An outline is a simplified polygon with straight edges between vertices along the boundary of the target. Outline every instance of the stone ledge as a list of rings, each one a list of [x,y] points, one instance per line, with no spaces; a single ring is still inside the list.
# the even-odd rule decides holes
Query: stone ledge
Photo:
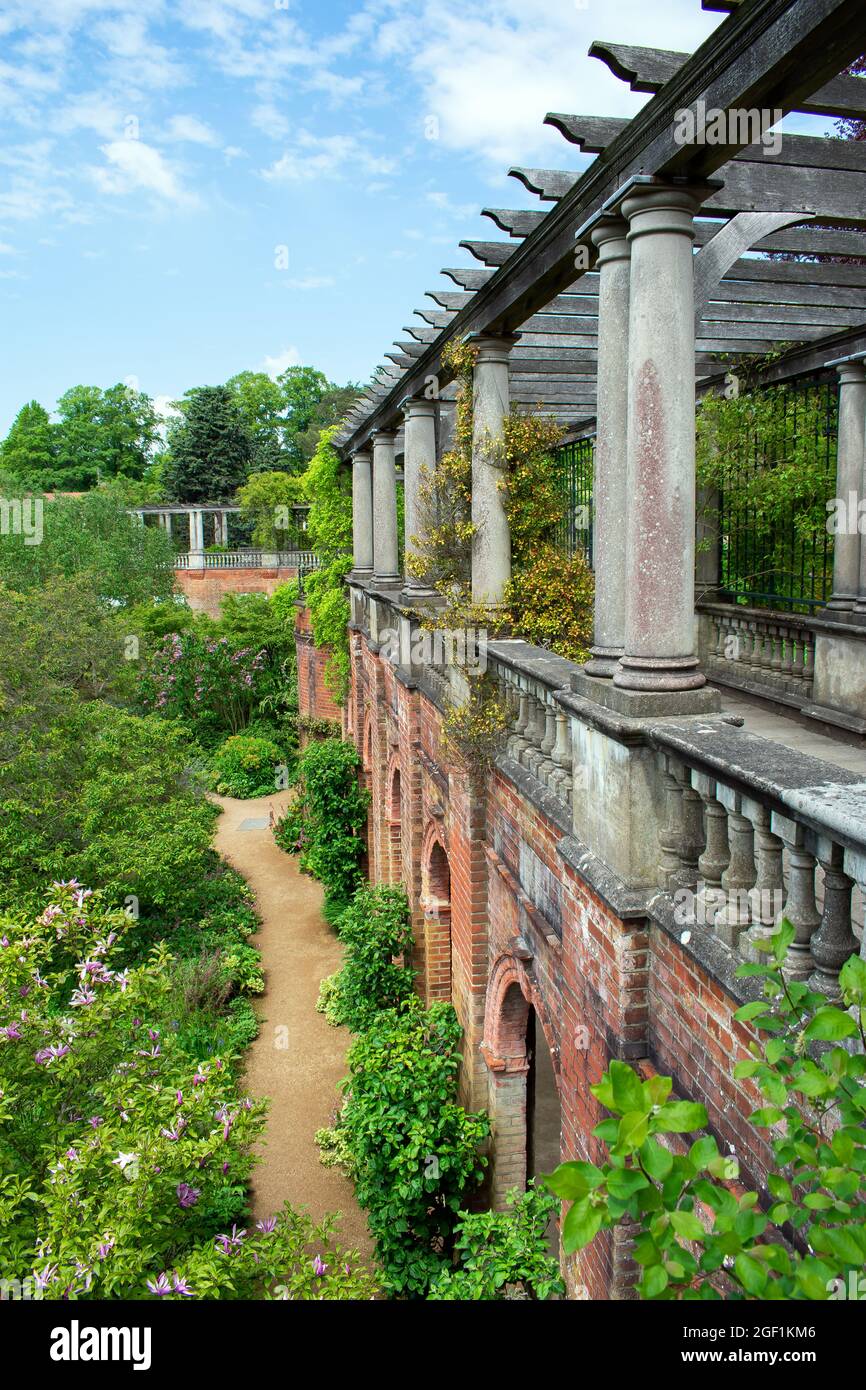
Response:
[[[705,685],[696,689],[673,691],[634,690],[617,686],[611,680],[589,675],[584,671],[578,670],[571,675],[571,688],[574,694],[630,719],[641,719],[674,716],[701,716],[720,712],[721,704],[719,693],[711,686]]]

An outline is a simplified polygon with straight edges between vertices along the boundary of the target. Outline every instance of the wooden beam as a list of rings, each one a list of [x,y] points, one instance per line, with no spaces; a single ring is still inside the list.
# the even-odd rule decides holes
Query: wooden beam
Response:
[[[489,218],[502,230],[511,236],[519,238],[527,235],[535,229],[540,221],[546,214],[542,212],[529,210],[514,210],[499,208],[481,208],[481,215]]]

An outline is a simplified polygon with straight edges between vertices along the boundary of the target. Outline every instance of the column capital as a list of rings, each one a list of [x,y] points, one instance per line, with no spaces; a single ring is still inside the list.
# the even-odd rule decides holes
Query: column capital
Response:
[[[496,335],[481,333],[474,333],[469,335],[467,340],[477,351],[477,362],[483,364],[501,362],[507,362],[511,351],[519,339],[520,334],[516,333],[501,335]]]
[[[372,439],[373,445],[379,444],[388,446],[394,444],[396,437],[396,430],[378,429],[373,432]]]
[[[703,202],[715,189],[715,184],[676,184],[655,182],[635,184],[626,190],[619,206],[623,217],[629,222],[628,238],[630,242],[639,236],[655,233],[673,233],[694,238],[694,217]]]
[[[351,455],[352,464],[365,464],[369,465],[371,461],[371,450],[365,447],[354,451]]]
[[[861,384],[866,383],[866,361],[862,360],[852,359],[835,363],[840,386],[851,384]]]
[[[411,417],[431,417],[436,415],[437,402],[432,398],[413,396],[407,396],[401,403],[400,408],[407,419]]]
[[[630,246],[628,242],[628,222],[625,217],[617,215],[608,215],[600,218],[590,232],[591,241],[599,250],[598,265],[619,259],[628,259],[630,255]]]

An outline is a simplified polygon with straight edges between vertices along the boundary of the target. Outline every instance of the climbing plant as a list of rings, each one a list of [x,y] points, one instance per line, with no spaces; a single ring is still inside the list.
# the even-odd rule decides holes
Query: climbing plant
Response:
[[[325,673],[326,684],[340,704],[344,702],[348,687],[350,668],[348,637],[349,607],[343,579],[352,562],[352,503],[351,476],[341,467],[339,457],[331,442],[337,426],[322,431],[315,451],[300,481],[301,494],[310,504],[306,536],[321,565],[318,569],[304,576],[303,595],[311,616],[311,629],[315,645],[328,651],[329,657]]]
[[[431,1286],[427,1299],[440,1301],[495,1300],[543,1300],[565,1292],[557,1260],[550,1252],[547,1229],[558,1204],[553,1197],[533,1181],[524,1192],[512,1191],[508,1197],[508,1211],[460,1212],[454,1239],[455,1264],[444,1267]]]
[[[318,1007],[333,1025],[345,1024],[354,1032],[362,1031],[382,1009],[397,1007],[413,993],[415,972],[409,963],[414,944],[408,900],[404,887],[364,886],[357,890],[351,904],[340,917],[339,932],[345,951],[342,967],[336,974],[323,980]]]
[[[361,879],[361,862],[365,848],[362,836],[369,800],[368,792],[358,784],[360,756],[352,743],[334,738],[310,744],[301,756],[298,766],[297,795],[274,831],[277,843],[289,853],[300,853],[300,868],[318,879],[325,885],[327,902],[332,915],[347,906]]]
[[[752,1078],[766,1102],[750,1115],[751,1124],[768,1133],[777,1168],[767,1177],[772,1204],[762,1212],[758,1192],[738,1193],[728,1185],[740,1176],[737,1158],[720,1154],[715,1138],[704,1133],[682,1152],[661,1136],[698,1133],[708,1124],[705,1105],[670,1099],[672,1080],[658,1075],[644,1080],[625,1062],[613,1061],[591,1092],[610,1114],[593,1132],[609,1151],[605,1163],[565,1162],[546,1180],[553,1192],[571,1203],[563,1225],[563,1247],[569,1254],[589,1244],[600,1231],[627,1224],[634,1239],[634,1257],[642,1272],[637,1291],[643,1299],[716,1300],[734,1298],[826,1300],[845,1297],[866,1263],[866,1083],[866,961],[853,955],[839,974],[845,1012],[804,983],[787,979],[782,968],[796,929],[785,919],[765,947],[771,954],[770,964],[741,964],[738,975],[763,979],[763,997],[743,1005],[733,1017],[759,1028],[766,1040],[749,1044],[752,1057],[735,1065],[735,1078]],[[848,1038],[861,1044],[856,1052],[839,1045]],[[787,1241],[781,1227],[794,1232]]]

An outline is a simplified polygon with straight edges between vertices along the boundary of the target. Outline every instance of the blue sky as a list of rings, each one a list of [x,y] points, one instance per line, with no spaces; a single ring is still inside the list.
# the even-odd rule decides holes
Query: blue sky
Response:
[[[59,394],[79,381],[105,386],[127,378],[161,402],[246,368],[272,370],[298,362],[316,365],[337,381],[367,378],[430,288],[454,286],[439,277],[441,266],[473,263],[456,242],[500,235],[477,211],[482,206],[541,206],[504,172],[510,163],[584,167],[576,149],[540,123],[546,110],[630,116],[644,102],[585,52],[593,39],[690,50],[723,20],[693,0],[587,0],[152,0],[5,0],[0,15],[0,295],[5,349],[0,377],[0,433],[30,397],[51,408]]]

